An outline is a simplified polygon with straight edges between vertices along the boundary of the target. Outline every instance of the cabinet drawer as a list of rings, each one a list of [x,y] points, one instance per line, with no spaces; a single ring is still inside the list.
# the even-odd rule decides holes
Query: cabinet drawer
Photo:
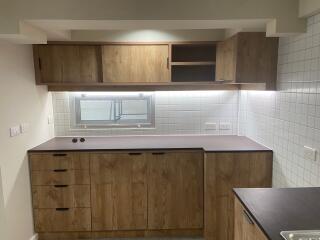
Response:
[[[90,185],[58,185],[54,186],[33,186],[32,192],[33,198],[33,208],[73,208],[86,207],[90,207]]]
[[[34,216],[35,228],[36,232],[53,232],[84,231],[91,231],[91,208],[71,208],[69,209],[34,209]]]
[[[31,181],[32,185],[81,185],[90,184],[90,178],[89,171],[87,170],[66,170],[62,171],[35,171],[31,172]]]
[[[30,167],[31,171],[55,170],[67,169],[68,170],[72,169],[75,170],[80,170],[89,169],[89,154],[87,153],[71,153],[61,152],[59,153],[44,153],[30,154]]]

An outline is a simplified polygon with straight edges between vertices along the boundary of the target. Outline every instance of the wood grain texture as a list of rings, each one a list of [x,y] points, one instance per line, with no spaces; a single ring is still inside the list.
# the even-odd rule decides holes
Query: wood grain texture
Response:
[[[35,232],[58,232],[65,231],[63,232],[74,231],[91,231],[91,213],[90,208],[71,208],[65,211],[58,211],[55,209],[34,209],[34,214]]]
[[[122,230],[147,229],[147,184],[146,180],[147,170],[147,160],[145,154],[133,155],[129,153],[102,153],[100,154],[91,154],[91,185],[92,215],[93,231],[114,230]]]
[[[39,72],[39,79],[36,83],[75,83],[84,82],[95,83],[101,80],[101,52],[99,46],[79,45],[34,45],[34,56],[36,56],[35,65],[36,73]]]
[[[75,185],[63,186],[33,186],[32,189],[33,208],[78,208],[85,207],[90,208],[91,204],[90,199],[90,185]]]
[[[259,32],[242,32],[222,42],[218,43],[217,47],[216,68],[216,79],[231,80],[237,83],[265,83],[267,90],[276,90],[277,69],[278,47],[278,38],[265,37],[265,33]]]
[[[130,238],[141,237],[139,238],[146,237],[202,237],[203,233],[202,229],[181,229],[179,230],[141,230],[119,231],[120,230],[114,231],[103,231],[95,232],[97,231],[89,232],[68,232],[52,233],[54,232],[46,233],[39,233],[39,240],[71,240],[88,239],[93,240],[91,239],[110,238]]]
[[[47,186],[60,185],[85,185],[90,184],[90,177],[89,170],[68,170],[65,172],[43,171],[35,171],[31,172],[31,184],[35,186],[36,185],[43,185]]]
[[[266,37],[265,33],[257,32],[255,33],[238,33],[238,40],[236,76],[236,82],[241,83],[266,83],[266,88],[269,90],[276,90],[277,69],[278,49],[278,38]]]
[[[59,170],[89,170],[89,153],[63,152],[53,152],[51,153],[33,153],[29,154],[29,158],[30,168],[31,171],[38,171]]]
[[[167,61],[168,61],[169,53],[168,45],[104,45],[102,48],[103,76],[103,82],[112,83],[135,83],[142,82],[146,83],[169,82],[169,69]]]
[[[216,59],[216,80],[224,80],[236,82],[236,77],[237,49],[237,36],[234,36],[224,41],[217,44]]]
[[[250,215],[245,216],[248,214],[245,209],[237,198],[235,196],[234,201],[235,201],[234,206],[234,217],[235,215],[234,224],[234,240],[266,240],[268,239],[261,230],[251,217],[250,218]]]
[[[149,153],[148,158],[149,171],[148,172],[148,229],[190,229],[203,227],[203,155],[201,151],[189,151],[185,152],[173,152],[153,153]]]
[[[233,240],[234,236],[234,202],[232,189],[236,187],[271,187],[272,175],[272,152],[260,152],[242,153],[206,153],[205,156],[205,238],[209,240],[224,239],[229,240]]]

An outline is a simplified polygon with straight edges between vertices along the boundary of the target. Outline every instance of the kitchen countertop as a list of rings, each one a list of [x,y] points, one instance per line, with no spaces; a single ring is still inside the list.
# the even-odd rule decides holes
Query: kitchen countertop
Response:
[[[320,214],[320,188],[271,188],[267,189],[257,188],[236,188],[234,191],[239,200],[240,200],[269,240],[284,240],[280,235],[280,231],[301,230],[320,230],[320,222],[319,218]]]
[[[72,137],[56,137],[36,147],[29,150],[29,152],[52,151],[79,151],[120,150],[127,150],[170,149],[203,149],[207,152],[257,151],[271,151],[270,149],[253,141],[247,137],[230,135],[226,136],[200,135],[168,135],[154,136],[148,135],[150,136],[121,136],[99,137],[85,137],[86,141],[82,143],[78,141],[77,143],[72,143]]]

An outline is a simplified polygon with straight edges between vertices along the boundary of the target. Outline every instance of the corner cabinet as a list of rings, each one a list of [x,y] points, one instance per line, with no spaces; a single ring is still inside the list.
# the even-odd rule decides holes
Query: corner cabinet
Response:
[[[272,151],[267,151],[265,152],[233,152],[211,153],[206,153],[204,162],[205,170],[205,228],[204,235],[206,240],[216,240],[220,239],[229,240],[234,240],[234,195],[232,191],[233,188],[250,187],[271,187],[272,181]]]
[[[271,187],[272,163],[272,152],[205,152],[201,150],[185,150],[108,151],[78,152],[37,152],[29,153],[29,158],[32,192],[35,232],[39,233],[39,240],[60,239],[91,239],[111,237],[200,237],[204,235],[206,240],[213,240],[220,239],[233,240],[234,218],[234,206],[232,188],[237,187]]]
[[[278,49],[278,38],[266,37],[263,32],[249,33],[241,32],[230,38],[217,44],[216,71],[216,79],[219,80],[245,84],[252,83],[266,83],[266,90],[276,90],[277,69]]]

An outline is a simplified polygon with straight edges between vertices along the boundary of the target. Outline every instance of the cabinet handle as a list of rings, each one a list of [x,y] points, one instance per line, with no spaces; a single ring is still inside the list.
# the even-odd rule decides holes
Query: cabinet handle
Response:
[[[54,185],[55,188],[65,188],[69,186],[70,185]]]
[[[164,155],[166,153],[162,152],[153,152],[152,155]]]
[[[254,223],[251,217],[247,211],[245,210],[243,210],[243,214],[245,218],[249,224],[254,225]]]
[[[70,209],[68,208],[56,208],[56,211],[68,211]]]
[[[129,153],[129,155],[142,155],[142,153],[137,153],[139,152],[135,153]]]
[[[69,170],[65,169],[55,169],[52,171],[57,172],[67,172]]]
[[[41,60],[42,59],[38,58],[39,68],[41,71],[42,67]]]
[[[67,154],[63,153],[56,153],[58,154],[53,154],[54,158],[55,157],[67,156]]]
[[[167,57],[167,69],[169,69],[169,63],[170,65],[169,61],[169,57]]]

